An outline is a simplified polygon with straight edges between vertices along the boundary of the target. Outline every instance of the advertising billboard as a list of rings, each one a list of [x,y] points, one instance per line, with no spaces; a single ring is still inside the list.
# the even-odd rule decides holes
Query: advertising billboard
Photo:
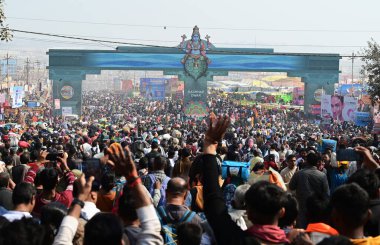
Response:
[[[121,80],[121,90],[129,96],[132,96],[133,92],[133,81],[131,80]]]
[[[149,100],[164,100],[165,98],[165,89],[166,85],[168,82],[166,78],[141,78],[140,81],[140,95],[145,98]]]
[[[356,98],[351,96],[344,96],[344,106],[342,112],[342,116],[344,121],[354,121],[355,119],[355,113],[357,110],[357,105],[358,103]]]
[[[324,119],[332,119],[335,121],[343,122],[344,121],[355,121],[355,112],[357,111],[358,103],[357,98],[350,96],[328,95],[321,95],[321,117]]]
[[[356,111],[355,114],[355,125],[358,126],[367,126],[371,123],[373,118],[372,117],[370,112],[362,112]]]
[[[12,108],[18,108],[22,106],[23,105],[24,89],[22,86],[16,86],[12,87]]]

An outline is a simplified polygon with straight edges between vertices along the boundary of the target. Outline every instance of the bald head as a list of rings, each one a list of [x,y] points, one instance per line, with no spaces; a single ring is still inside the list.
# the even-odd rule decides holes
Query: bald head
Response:
[[[175,177],[177,178],[173,178],[168,182],[167,189],[168,190],[166,190],[169,195],[176,196],[181,196],[187,193],[188,187],[187,189],[187,184],[185,180],[179,177]]]

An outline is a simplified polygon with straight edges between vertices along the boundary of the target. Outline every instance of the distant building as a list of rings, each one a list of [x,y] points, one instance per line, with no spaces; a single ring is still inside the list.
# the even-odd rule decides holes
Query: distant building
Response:
[[[1,60],[0,61],[0,66],[1,76],[3,77],[7,75],[8,73],[8,75],[13,77],[14,76],[17,74],[17,60],[15,59],[8,59],[8,62],[7,59],[3,59]]]

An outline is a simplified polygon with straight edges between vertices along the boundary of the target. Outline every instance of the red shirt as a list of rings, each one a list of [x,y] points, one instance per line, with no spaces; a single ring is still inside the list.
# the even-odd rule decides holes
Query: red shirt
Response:
[[[278,171],[278,167],[276,163],[272,161],[265,161],[264,163],[265,169],[269,170],[269,167],[273,168],[274,170]]]
[[[42,197],[42,193],[37,195],[36,198],[36,203],[33,212],[34,213],[38,215],[40,214],[40,209],[45,205],[51,202],[59,202],[63,204],[68,208],[70,207],[71,203],[73,200],[73,184],[75,180],[75,178],[74,174],[70,171],[68,171],[67,173],[66,171],[64,178],[66,178],[68,184],[65,191],[59,193],[57,192],[52,200],[47,200],[43,198]],[[28,171],[24,179],[25,182],[32,183],[32,185],[39,169],[37,165],[35,164],[30,164],[31,168]]]

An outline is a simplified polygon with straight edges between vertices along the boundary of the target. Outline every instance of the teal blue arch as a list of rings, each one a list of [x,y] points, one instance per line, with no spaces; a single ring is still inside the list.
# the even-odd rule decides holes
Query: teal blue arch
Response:
[[[212,80],[214,76],[227,75],[229,71],[257,72],[285,72],[291,77],[301,77],[305,85],[305,111],[308,112],[311,104],[318,103],[313,99],[315,90],[322,88],[329,94],[334,93],[334,84],[339,81],[339,63],[341,58],[339,54],[301,53],[277,53],[272,49],[246,49],[218,48],[208,51],[207,55],[211,61],[205,76],[196,81],[185,73],[180,61],[183,57],[182,51],[176,48],[142,47],[119,47],[115,50],[76,50],[52,49],[48,51],[49,59],[49,77],[53,82],[53,98],[61,100],[61,107],[71,107],[74,114],[81,114],[81,101],[82,81],[85,80],[87,74],[99,74],[103,70],[160,70],[165,74],[178,75],[185,83],[185,87],[207,90],[207,81]],[[60,92],[63,86],[70,86],[74,88],[74,95],[70,98],[63,98]],[[54,115],[60,115],[63,111],[55,110]],[[204,96],[201,100],[207,100]],[[185,103],[187,98],[185,92]]]

